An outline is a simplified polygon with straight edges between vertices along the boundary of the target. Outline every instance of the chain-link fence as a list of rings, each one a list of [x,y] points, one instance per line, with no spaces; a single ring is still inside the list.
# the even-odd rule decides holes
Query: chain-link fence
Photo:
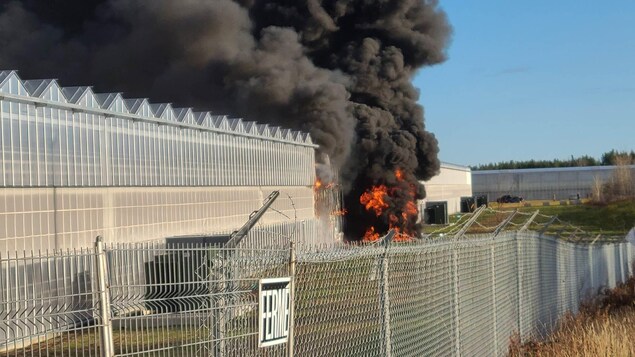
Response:
[[[628,243],[585,245],[561,241],[531,232],[504,232],[498,235],[467,236],[460,240],[363,245],[335,245],[295,249],[287,246],[261,248],[251,245],[228,249],[219,246],[170,244],[121,244],[107,247],[98,242],[96,250],[0,257],[0,355],[21,356],[61,355],[174,356],[284,356],[293,353],[299,356],[489,356],[506,354],[510,337],[517,332],[523,338],[542,336],[550,331],[559,317],[568,311],[576,312],[581,301],[596,295],[601,288],[614,286],[633,274],[634,248]],[[286,344],[259,347],[259,279],[293,276],[292,338]]]

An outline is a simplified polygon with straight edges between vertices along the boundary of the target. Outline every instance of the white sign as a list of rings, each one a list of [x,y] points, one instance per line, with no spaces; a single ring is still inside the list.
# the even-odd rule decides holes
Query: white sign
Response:
[[[290,276],[283,278],[261,279],[259,286],[259,347],[265,347],[287,342],[290,322]]]

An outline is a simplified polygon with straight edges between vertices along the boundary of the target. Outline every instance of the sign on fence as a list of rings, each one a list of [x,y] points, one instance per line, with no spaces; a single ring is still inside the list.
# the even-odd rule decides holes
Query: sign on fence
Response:
[[[262,347],[270,346],[287,342],[290,323],[289,319],[290,315],[290,277],[283,278],[261,279],[259,283],[259,346]]]

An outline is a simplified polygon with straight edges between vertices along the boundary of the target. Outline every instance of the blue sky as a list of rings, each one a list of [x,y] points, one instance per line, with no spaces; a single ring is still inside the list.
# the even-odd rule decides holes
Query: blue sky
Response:
[[[425,107],[427,129],[436,135],[441,149],[440,159],[446,162],[467,165],[513,160],[568,158],[575,156],[588,155],[599,158],[601,154],[612,149],[635,151],[635,0],[597,1],[490,1],[440,0],[440,6],[445,10],[454,29],[446,63],[421,70],[413,80],[421,93],[420,103]]]

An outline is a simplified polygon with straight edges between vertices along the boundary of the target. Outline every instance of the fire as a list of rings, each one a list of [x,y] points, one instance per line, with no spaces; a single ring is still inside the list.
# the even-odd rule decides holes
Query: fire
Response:
[[[372,225],[366,232],[363,238],[364,241],[369,242],[375,241],[379,239],[380,237],[379,233],[377,233],[376,234],[375,229]]]
[[[316,217],[320,217],[324,218],[331,217],[331,218],[344,216],[349,212],[345,209],[341,208],[339,192],[340,194],[340,189],[335,181],[330,182],[326,182],[316,177],[313,187],[314,193],[314,210]]]
[[[340,210],[337,210],[332,212],[332,215],[337,216],[343,216],[347,214],[348,212],[348,210],[344,209]]]
[[[325,183],[319,179],[316,179],[316,180],[313,186],[314,191],[317,192],[323,190],[331,189],[335,187],[337,183],[333,182]]]
[[[364,206],[367,211],[373,210],[378,218],[389,206],[386,202],[386,198],[388,195],[388,190],[387,186],[383,185],[374,186],[368,191],[362,194],[360,198],[360,203]]]
[[[418,209],[414,201],[407,201],[405,208],[403,213],[402,211],[402,216],[406,221],[409,217],[413,216],[417,216],[418,214]],[[412,196],[414,197],[414,193]]]
[[[360,196],[360,202],[367,211],[374,213],[376,217],[384,216],[389,230],[393,230],[397,233],[394,239],[397,241],[406,241],[416,234],[415,228],[415,223],[419,212],[416,202],[416,189],[415,185],[410,185],[404,188],[405,183],[402,183],[390,188],[383,184],[379,185],[373,186]],[[375,226],[371,225],[366,231],[363,237],[363,241],[374,241],[380,238],[381,234]],[[405,179],[405,173],[400,169],[396,169],[394,173],[398,182],[403,182]],[[395,202],[400,202],[398,207],[390,207]]]

